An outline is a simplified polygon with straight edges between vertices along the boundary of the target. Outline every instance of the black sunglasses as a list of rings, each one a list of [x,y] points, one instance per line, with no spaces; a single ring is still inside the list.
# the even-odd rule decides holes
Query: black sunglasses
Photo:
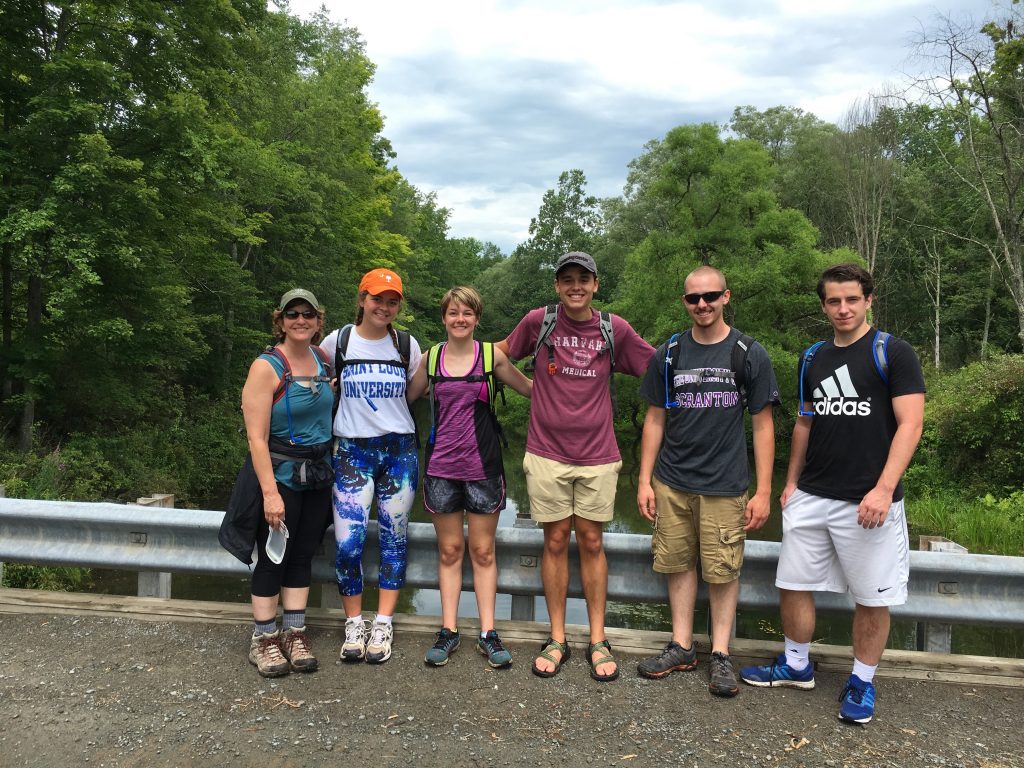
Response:
[[[288,319],[293,320],[297,318],[301,315],[305,320],[311,320],[317,317],[318,313],[314,310],[309,310],[301,311],[293,309],[287,309],[283,311],[283,316]]]
[[[688,293],[684,295],[685,302],[691,305],[698,305],[702,298],[706,304],[710,304],[716,301],[723,296],[725,292],[724,290],[699,293]]]

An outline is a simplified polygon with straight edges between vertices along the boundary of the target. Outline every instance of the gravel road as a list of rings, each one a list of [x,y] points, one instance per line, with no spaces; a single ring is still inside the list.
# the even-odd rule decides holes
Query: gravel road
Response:
[[[943,766],[995,768],[1024,767],[1024,688],[972,687],[898,680],[880,680],[877,717],[866,727],[844,725],[835,718],[841,675],[820,672],[815,691],[743,689],[736,699],[716,699],[707,694],[706,666],[656,682],[635,676],[635,658],[623,657],[623,678],[601,685],[590,680],[580,647],[557,678],[545,681],[528,673],[533,648],[512,644],[516,662],[511,670],[493,671],[467,642],[445,668],[427,668],[421,661],[430,636],[398,631],[393,658],[381,666],[336,663],[338,632],[312,628],[310,635],[323,667],[318,672],[271,681],[260,678],[246,660],[249,626],[137,621],[133,619],[30,614],[3,616],[5,640],[0,647],[0,765],[45,768],[60,766],[375,766],[696,766],[722,765],[845,766]]]

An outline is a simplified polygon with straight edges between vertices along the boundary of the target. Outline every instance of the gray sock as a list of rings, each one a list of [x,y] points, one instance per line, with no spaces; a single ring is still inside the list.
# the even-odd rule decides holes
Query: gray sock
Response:
[[[282,630],[287,630],[291,628],[305,628],[305,610],[295,611],[284,610],[283,615]]]
[[[254,634],[271,634],[277,631],[276,620],[276,616],[266,621],[261,621],[254,618]]]

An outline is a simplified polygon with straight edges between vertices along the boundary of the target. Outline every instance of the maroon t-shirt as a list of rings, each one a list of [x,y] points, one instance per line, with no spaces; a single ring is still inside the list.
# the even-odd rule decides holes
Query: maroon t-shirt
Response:
[[[556,323],[547,341],[554,347],[555,372],[549,373],[547,348],[543,347],[538,355],[531,398],[530,418],[526,449],[530,453],[567,464],[589,466],[611,463],[621,459],[613,431],[613,415],[609,388],[610,356],[601,337],[599,313],[594,309],[589,320],[573,321],[559,306]],[[611,315],[615,343],[616,371],[636,376],[643,375],[655,349],[638,335],[626,321],[617,315]],[[532,356],[544,314],[544,307],[528,312],[507,339],[511,358],[524,359]]]

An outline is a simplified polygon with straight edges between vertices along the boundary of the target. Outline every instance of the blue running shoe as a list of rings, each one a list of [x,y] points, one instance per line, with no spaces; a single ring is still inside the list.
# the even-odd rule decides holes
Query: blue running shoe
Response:
[[[446,665],[449,661],[450,655],[458,649],[460,644],[460,634],[457,629],[453,630],[444,627],[437,633],[435,642],[431,648],[426,651],[424,662],[429,665],[437,667]]]
[[[808,690],[814,688],[813,665],[809,664],[805,669],[798,671],[789,666],[783,652],[771,664],[746,667],[741,670],[740,676],[745,683],[759,687],[790,687]]]
[[[845,686],[839,697],[840,703],[839,719],[846,722],[861,724],[866,724],[873,718],[875,699],[875,688],[871,682],[865,682],[855,675],[850,674]]]

